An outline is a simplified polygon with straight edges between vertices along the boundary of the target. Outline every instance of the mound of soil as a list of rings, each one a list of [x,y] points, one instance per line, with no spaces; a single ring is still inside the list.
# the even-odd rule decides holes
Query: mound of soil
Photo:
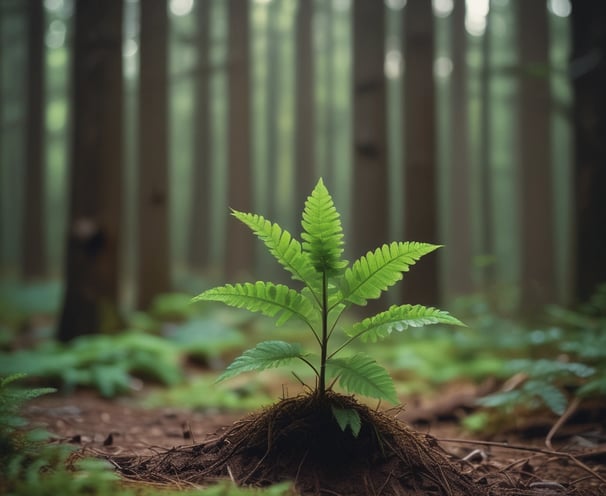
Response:
[[[119,458],[113,460],[125,476],[142,480],[164,482],[170,479],[197,484],[207,482],[209,478],[229,477],[241,485],[266,485],[290,479],[301,494],[376,495],[419,495],[486,496],[490,494],[486,479],[477,482],[451,461],[432,436],[417,433],[395,418],[361,405],[352,398],[331,393],[323,397],[308,395],[285,399],[265,410],[238,421],[215,438],[202,444],[177,448],[145,458]],[[356,438],[349,428],[342,431],[332,413],[332,407],[356,410],[361,420],[361,430]]]

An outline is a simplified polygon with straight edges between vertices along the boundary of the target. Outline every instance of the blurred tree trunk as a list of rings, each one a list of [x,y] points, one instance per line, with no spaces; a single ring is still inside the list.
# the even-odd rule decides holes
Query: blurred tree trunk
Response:
[[[353,114],[354,165],[353,174],[353,188],[354,254],[356,258],[384,243],[389,242],[388,179],[387,132],[387,92],[384,69],[385,9],[384,3],[373,0],[354,0],[353,7]]]
[[[25,176],[24,211],[22,237],[22,268],[24,279],[29,280],[41,278],[47,273],[44,227],[44,183],[45,179],[43,154],[44,148],[45,115],[44,106],[45,54],[44,33],[45,33],[43,0],[28,0],[27,7],[28,29],[27,79],[25,159],[26,172]]]
[[[251,139],[250,110],[250,93],[249,20],[249,0],[228,0],[228,203],[230,208],[247,212],[252,211]],[[230,280],[239,279],[243,273],[250,273],[254,261],[253,244],[253,237],[248,229],[242,224],[230,217],[227,227],[227,241],[225,261],[225,275]]]
[[[167,127],[168,117],[167,88],[167,35],[168,31],[167,0],[146,0],[140,3],[141,20],[140,25],[140,74],[139,107],[138,223],[137,274],[137,307],[141,309],[147,308],[157,294],[169,291],[170,287],[169,234],[168,224],[169,212],[169,189]]]
[[[485,263],[481,265],[481,280],[485,289],[489,288],[494,282],[494,263],[489,260],[494,256],[493,217],[492,198],[493,194],[492,177],[492,149],[491,145],[492,133],[491,90],[492,74],[492,25],[494,16],[489,9],[486,21],[486,30],[482,38],[482,68],[480,84],[481,99],[480,150],[480,177],[481,233],[481,254],[485,259]]]
[[[335,120],[336,106],[335,90],[334,85],[335,77],[334,73],[335,69],[335,53],[334,26],[335,20],[333,0],[326,0],[324,3],[324,58],[325,62],[323,83],[324,89],[324,117],[323,157],[324,167],[323,178],[329,189],[332,190],[336,189],[335,178],[337,177],[335,156],[336,138]]]
[[[604,233],[606,226],[606,32],[606,1],[572,0],[572,57],[570,67],[575,100],[574,119],[575,155],[574,174],[576,203],[574,218],[576,228],[575,251],[576,278],[574,291],[577,301],[586,301],[592,294],[598,284],[606,282],[606,237]]]
[[[519,116],[518,135],[520,155],[519,178],[521,201],[520,217],[521,253],[520,310],[529,315],[541,309],[545,304],[555,302],[557,293],[556,289],[554,237],[553,176],[550,157],[550,127],[551,99],[549,77],[548,13],[545,2],[516,0],[520,73],[519,86]]]
[[[466,8],[465,0],[455,0],[452,15],[452,33],[451,44],[453,68],[450,78],[451,96],[450,100],[451,104],[451,158],[449,175],[450,189],[448,215],[446,224],[448,248],[442,255],[447,261],[444,292],[447,299],[469,294],[473,291],[472,278],[472,256],[471,199],[471,178],[469,144],[469,114],[468,110],[469,100],[467,88],[468,83],[467,68],[467,33],[465,25]]]
[[[66,341],[79,335],[116,330],[120,324],[118,308],[119,282],[119,241],[122,200],[123,124],[122,30],[123,24],[123,1],[91,0],[78,0],[75,4],[74,51],[72,68],[73,114],[70,185],[70,204],[67,241],[66,288],[58,332],[59,339]]]
[[[404,181],[405,239],[411,241],[438,243],[437,204],[437,176],[435,102],[435,88],[433,72],[434,48],[434,22],[431,2],[424,0],[408,0],[404,11],[404,127],[405,131],[404,168]],[[403,297],[406,302],[434,305],[438,302],[438,266],[436,254],[425,256],[403,279]]]
[[[267,74],[266,97],[266,123],[267,175],[269,183],[267,205],[268,209],[266,214],[267,218],[274,220],[277,218],[278,176],[278,166],[277,161],[280,126],[279,127],[281,85],[280,76],[280,28],[279,24],[281,0],[276,0],[267,5],[267,31],[266,35],[267,47]]]
[[[295,83],[296,87],[295,144],[296,208],[298,212],[302,211],[305,202],[315,183],[314,100],[313,41],[312,33],[313,13],[313,1],[299,1],[296,22],[296,46]]]
[[[189,265],[196,270],[202,270],[208,267],[210,259],[211,236],[211,189],[212,185],[210,107],[209,81],[211,74],[209,53],[210,49],[210,1],[205,1],[197,1],[198,58],[195,85],[195,105],[193,130],[194,134],[193,168],[192,175],[192,203],[190,220],[189,245]]]

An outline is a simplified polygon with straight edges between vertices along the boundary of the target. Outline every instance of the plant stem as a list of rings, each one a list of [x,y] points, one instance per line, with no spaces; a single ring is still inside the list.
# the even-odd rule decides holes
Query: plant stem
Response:
[[[321,350],[320,369],[318,391],[319,396],[324,396],[326,391],[326,365],[328,341],[328,312],[327,289],[327,278],[326,271],[323,271],[322,278],[322,329]]]

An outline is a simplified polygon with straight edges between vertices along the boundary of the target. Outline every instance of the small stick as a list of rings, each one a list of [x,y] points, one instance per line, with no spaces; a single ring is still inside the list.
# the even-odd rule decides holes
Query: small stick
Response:
[[[606,483],[606,479],[595,471],[582,462],[576,457],[569,453],[552,450],[548,450],[531,446],[513,445],[491,441],[452,439],[443,438],[438,440],[442,442],[447,442],[467,444],[475,444],[498,447],[502,448],[525,451],[529,451],[563,458],[567,458],[579,467],[591,474],[602,482]]]
[[[581,398],[577,396],[571,401],[566,410],[560,417],[550,430],[545,439],[545,445],[551,450],[553,450],[552,439],[556,433],[565,423],[576,410],[581,402]]]

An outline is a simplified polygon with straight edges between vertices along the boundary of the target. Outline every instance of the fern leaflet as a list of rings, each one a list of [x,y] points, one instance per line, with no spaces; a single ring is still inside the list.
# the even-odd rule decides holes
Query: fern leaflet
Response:
[[[257,312],[270,317],[280,314],[276,325],[282,325],[293,316],[297,316],[309,325],[314,315],[314,308],[310,300],[298,292],[284,285],[258,281],[254,283],[240,283],[233,285],[229,284],[207,290],[194,298],[193,301],[218,301],[234,307],[246,309],[250,311]]]
[[[393,305],[388,310],[375,315],[355,324],[350,328],[345,330],[345,333],[351,337],[360,337],[363,342],[375,342],[380,339],[384,339],[394,331],[401,332],[411,327],[422,327],[426,325],[441,323],[462,326],[466,325],[447,312],[431,307],[427,307],[420,305],[411,305],[408,304],[399,306]]]
[[[293,238],[289,232],[281,228],[277,223],[273,223],[261,216],[256,214],[245,213],[233,210],[232,213],[236,218],[248,226],[258,238],[264,242],[270,252],[283,267],[292,274],[293,279],[301,281],[311,288],[317,287],[317,283],[319,276],[310,263],[307,254],[302,251],[302,247],[299,241]]]
[[[441,246],[426,243],[412,242],[394,242],[390,244],[385,244],[354,262],[353,266],[345,271],[341,292],[341,299],[357,305],[365,305],[368,299],[376,299],[391,286],[402,279],[402,273],[408,271],[410,266],[414,264],[424,255],[435,250]]]
[[[333,405],[331,408],[333,415],[342,431],[345,431],[348,426],[351,430],[354,437],[357,437],[361,429],[361,419],[359,413],[355,409],[351,408],[341,408]]]
[[[292,343],[276,340],[260,342],[253,348],[246,351],[232,362],[220,376],[217,380],[218,382],[245,372],[254,371],[260,371],[285,365],[296,359],[300,359],[304,357],[300,345],[296,343]]]
[[[308,253],[313,267],[319,274],[324,272],[329,276],[337,273],[347,266],[347,262],[340,259],[344,248],[343,233],[339,214],[328,191],[320,179],[306,202],[302,218],[303,232],[301,236],[303,240],[302,245],[304,252]]]
[[[398,403],[398,399],[393,381],[387,371],[382,367],[372,358],[364,354],[357,354],[350,357],[342,358],[334,358],[327,360],[326,364],[327,368],[327,374],[332,377],[338,377],[340,386],[351,393],[356,393],[370,397],[387,400],[395,404]]]

